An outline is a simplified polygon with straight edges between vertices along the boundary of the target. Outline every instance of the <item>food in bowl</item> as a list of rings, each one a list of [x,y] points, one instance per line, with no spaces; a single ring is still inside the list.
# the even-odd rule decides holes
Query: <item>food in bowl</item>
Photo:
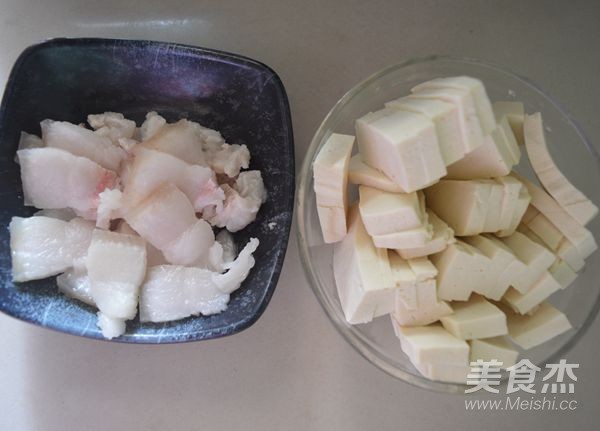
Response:
[[[410,95],[385,103],[385,107],[355,120],[356,136],[331,134],[314,161],[313,171],[317,209],[325,242],[333,243],[333,271],[341,307],[348,324],[368,323],[378,316],[390,315],[402,349],[422,375],[438,381],[465,383],[471,360],[503,359],[505,368],[515,363],[518,353],[506,337],[523,349],[534,347],[571,328],[565,315],[545,301],[551,294],[572,284],[584,261],[597,247],[593,236],[585,226],[597,213],[597,208],[561,174],[547,151],[541,114],[526,115],[522,104],[515,102],[490,102],[482,81],[463,76],[435,79],[415,86]],[[520,144],[524,146],[542,187],[511,171],[521,160]],[[348,206],[346,182],[358,185],[358,202]],[[355,139],[360,153],[351,156]]]
[[[226,310],[230,294],[238,288],[254,265],[253,253],[259,245],[258,239],[252,237],[236,257],[236,247],[229,233],[241,230],[254,220],[267,195],[260,171],[248,170],[250,155],[246,145],[228,145],[219,132],[184,119],[171,124],[155,112],[150,112],[141,126],[117,113],[108,112],[88,116],[89,129],[83,124],[46,120],[41,122],[42,137],[22,133],[16,160],[20,165],[25,204],[42,210],[29,218],[14,217],[9,225],[13,281],[22,282],[56,276],[59,290],[69,296],[98,308],[98,324],[106,338],[118,337],[125,332],[125,321],[135,318],[139,304],[141,322],[165,322],[200,314],[209,315]],[[216,237],[212,228],[222,228]]]

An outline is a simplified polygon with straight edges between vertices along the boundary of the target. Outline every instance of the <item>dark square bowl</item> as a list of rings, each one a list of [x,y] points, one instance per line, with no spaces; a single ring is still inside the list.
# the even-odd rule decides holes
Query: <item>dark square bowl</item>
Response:
[[[19,319],[52,329],[91,338],[102,339],[94,309],[58,293],[54,278],[19,284],[12,283],[8,225],[12,216],[30,216],[36,209],[24,206],[19,168],[14,159],[20,131],[40,134],[39,121],[48,118],[76,123],[85,121],[87,114],[114,110],[140,123],[148,111],[157,111],[169,121],[186,118],[220,131],[229,143],[246,144],[251,152],[251,169],[260,169],[269,195],[255,222],[234,236],[237,243],[243,246],[250,237],[257,237],[261,242],[255,254],[256,264],[240,289],[233,294],[228,309],[220,314],[206,317],[201,316],[164,324],[141,324],[138,319],[128,322],[126,333],[115,341],[138,343],[166,343],[199,340],[231,335],[252,325],[264,311],[275,289],[285,254],[292,219],[294,188],[294,156],[292,126],[286,92],[277,74],[264,64],[237,55],[189,46],[151,41],[96,39],[54,39],[28,48],[20,55],[11,72],[0,109],[0,245],[0,310]]]

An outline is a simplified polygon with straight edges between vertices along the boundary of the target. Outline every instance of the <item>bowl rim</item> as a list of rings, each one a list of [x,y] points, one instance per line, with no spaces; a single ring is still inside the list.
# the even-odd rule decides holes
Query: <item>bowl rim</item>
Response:
[[[338,332],[356,351],[373,365],[389,375],[413,386],[433,391],[464,395],[465,384],[449,383],[431,380],[423,376],[410,373],[399,369],[390,364],[370,348],[368,342],[362,334],[344,320],[335,315],[331,301],[321,293],[319,280],[313,268],[309,254],[307,241],[304,229],[306,222],[304,218],[305,203],[303,197],[306,192],[313,159],[323,139],[318,137],[323,136],[327,125],[342,107],[358,93],[382,77],[397,70],[413,65],[440,62],[454,62],[488,68],[506,75],[521,82],[549,101],[560,113],[575,132],[586,147],[600,170],[600,154],[592,144],[580,125],[558,100],[541,87],[525,77],[494,63],[474,58],[448,55],[429,55],[386,66],[358,83],[343,95],[334,105],[322,121],[314,134],[303,160],[296,189],[296,224],[295,228],[298,249],[305,276],[312,291],[327,316]],[[548,357],[547,362],[555,361],[571,350],[587,332],[600,311],[600,296],[599,294],[589,314],[570,339]],[[506,378],[502,384],[506,385]]]
[[[2,126],[7,120],[7,109],[14,97],[15,83],[21,73],[23,65],[28,58],[38,50],[66,46],[111,46],[116,47],[126,45],[165,47],[165,50],[178,50],[184,54],[199,56],[211,61],[223,62],[241,67],[257,69],[267,73],[269,77],[268,81],[275,86],[278,94],[277,105],[282,114],[282,141],[290,156],[284,165],[290,179],[286,183],[285,198],[276,203],[288,214],[281,222],[280,248],[273,264],[269,269],[270,276],[261,299],[253,314],[244,316],[237,321],[216,328],[189,333],[184,333],[176,337],[157,334],[132,334],[127,332],[122,336],[109,340],[97,334],[87,332],[81,333],[67,324],[48,323],[35,320],[25,314],[16,312],[9,307],[0,306],[0,312],[27,323],[58,332],[100,341],[130,344],[173,344],[214,339],[236,334],[248,328],[258,321],[266,309],[273,295],[279,280],[288,246],[293,222],[295,187],[295,161],[293,127],[289,102],[285,87],[279,75],[269,66],[257,60],[241,55],[220,50],[184,44],[156,40],[89,37],[58,37],[47,39],[27,46],[19,55],[12,66],[5,85],[0,105],[0,142],[5,140]],[[173,322],[153,324],[160,327]],[[186,319],[200,318],[203,316],[191,316]],[[78,304],[82,307],[89,307],[84,304]]]

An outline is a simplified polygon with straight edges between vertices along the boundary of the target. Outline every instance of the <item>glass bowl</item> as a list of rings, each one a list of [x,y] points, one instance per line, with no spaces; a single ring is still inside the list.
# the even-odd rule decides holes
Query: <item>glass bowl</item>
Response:
[[[324,243],[317,214],[313,187],[312,164],[317,153],[332,132],[354,134],[354,120],[371,111],[381,109],[385,102],[408,94],[414,85],[433,78],[445,76],[468,75],[482,80],[492,101],[505,100],[517,100],[523,102],[527,113],[542,112],[550,151],[560,168],[576,187],[580,188],[595,203],[600,203],[600,157],[571,116],[548,94],[530,81],[497,66],[470,59],[436,56],[407,62],[385,68],[357,85],[341,98],[326,117],[314,136],[304,160],[300,175],[296,198],[297,235],[300,255],[310,286],[333,324],[348,342],[371,363],[398,379],[417,386],[440,392],[464,393],[465,385],[432,381],[420,375],[400,349],[399,342],[395,336],[388,316],[379,317],[369,324],[350,325],[345,321],[338,298],[332,271],[332,246]],[[539,366],[561,359],[575,345],[592,323],[600,307],[600,291],[598,284],[600,277],[600,251],[587,258],[586,265],[573,285],[553,295],[549,301],[567,315],[573,326],[571,330],[521,355]],[[530,179],[534,177],[524,148],[523,156],[516,170]],[[588,228],[598,237],[600,222],[600,216],[589,224]]]

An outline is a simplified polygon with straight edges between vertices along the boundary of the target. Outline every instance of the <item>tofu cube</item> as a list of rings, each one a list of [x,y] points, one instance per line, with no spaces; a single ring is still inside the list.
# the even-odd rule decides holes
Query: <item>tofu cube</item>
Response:
[[[527,269],[522,273],[520,277],[513,280],[512,286],[522,294],[527,293],[533,286],[555,261],[555,256],[546,248],[519,232],[515,232],[509,237],[502,238],[502,241],[512,250],[516,257],[526,265]]]
[[[394,182],[383,173],[367,165],[359,153],[351,157],[349,165],[348,178],[352,184],[363,185],[388,192],[397,193],[405,193],[405,190],[399,185]]]
[[[442,158],[447,166],[463,158],[465,153],[465,145],[461,131],[461,126],[458,108],[454,104],[432,99],[419,99],[408,97],[403,97],[386,103],[386,108],[395,109],[412,112],[424,115],[434,123],[438,137]]]
[[[510,306],[515,311],[521,314],[526,314],[532,310],[555,292],[562,288],[560,284],[547,270],[542,275],[526,293],[521,293],[515,289],[509,289],[501,300]]]
[[[565,315],[553,306],[547,303],[542,303],[534,312],[528,315],[523,315],[507,312],[507,323],[510,338],[523,349],[529,349],[539,345],[567,331],[572,327],[569,321]]]
[[[359,186],[359,210],[364,224],[367,231],[371,236],[388,234],[411,229],[417,228],[423,225],[426,220],[425,208],[421,205],[421,201],[416,192],[408,193],[392,193],[365,186]]]
[[[399,185],[407,192],[418,190],[432,184],[447,173],[442,158],[434,124],[431,120],[420,114],[390,109],[384,109],[379,111],[367,114],[356,121],[356,131],[359,150],[366,164],[382,172],[393,181]]]
[[[447,167],[447,178],[452,179],[481,179],[505,176],[509,174],[514,163],[512,154],[509,150],[505,135],[501,129],[496,129],[489,135],[485,136],[483,144],[468,154],[462,159]]]
[[[484,136],[479,119],[476,112],[472,95],[467,91],[459,89],[452,89],[442,88],[438,89],[425,88],[412,91],[414,92],[408,97],[419,99],[429,99],[438,100],[453,104],[459,110],[459,119],[462,138],[461,141],[465,144],[464,153],[467,154],[474,150],[483,144]]]
[[[466,341],[457,338],[438,324],[416,327],[403,327],[394,322],[397,325],[396,330],[402,349],[409,358],[413,364],[429,363],[466,366],[469,362],[469,347]]]
[[[468,302],[457,302],[453,303],[453,313],[440,319],[442,324],[446,330],[458,338],[466,340],[495,337],[495,336],[504,335],[508,333],[505,314],[497,307],[481,296],[477,295],[473,295]]]
[[[441,180],[436,184],[424,190],[428,206],[453,229],[456,235],[461,236],[475,235],[483,232],[488,210],[492,186],[489,182],[452,180]]]
[[[426,256],[443,251],[447,245],[455,242],[454,231],[430,209],[426,209],[428,222],[432,225],[433,237],[422,246],[411,248],[398,248],[394,250],[404,259],[413,259],[419,257]]]
[[[499,122],[505,117],[510,125],[511,128],[519,145],[524,145],[524,131],[523,129],[525,117],[525,110],[522,102],[510,101],[497,101],[492,104],[492,108],[494,112],[497,122]]]
[[[488,272],[492,261],[489,259],[478,250],[462,241],[458,240],[457,242],[449,245],[444,251],[430,256],[430,260],[436,267],[438,271],[437,284],[438,282],[438,295],[439,299],[451,301],[464,301],[468,300],[472,292],[482,284],[487,282]]]
[[[472,77],[464,76],[437,78],[420,84],[413,88],[413,92],[429,88],[450,88],[462,90],[469,93],[474,103],[476,113],[482,128],[483,134],[489,134],[495,129],[496,125],[495,117],[491,103],[482,81]]]
[[[353,146],[354,140],[353,136],[337,134],[333,133],[327,140],[317,155],[313,164],[314,188],[317,204],[317,209],[325,243],[337,242],[342,239],[346,233],[347,191],[349,161]]]
[[[512,366],[516,363],[518,356],[518,352],[512,345],[506,336],[498,336],[496,337],[472,340],[469,342],[470,346],[470,362],[475,362],[478,360],[482,360],[488,362],[494,360],[500,361],[504,369]]]
[[[347,321],[351,324],[370,322],[373,318],[392,312],[394,306],[394,300],[395,282],[392,275],[388,258],[387,250],[375,247],[362,222],[357,206],[353,206],[349,212],[349,228],[348,233],[342,241],[334,245],[333,254],[333,260],[334,276],[341,305]]]

